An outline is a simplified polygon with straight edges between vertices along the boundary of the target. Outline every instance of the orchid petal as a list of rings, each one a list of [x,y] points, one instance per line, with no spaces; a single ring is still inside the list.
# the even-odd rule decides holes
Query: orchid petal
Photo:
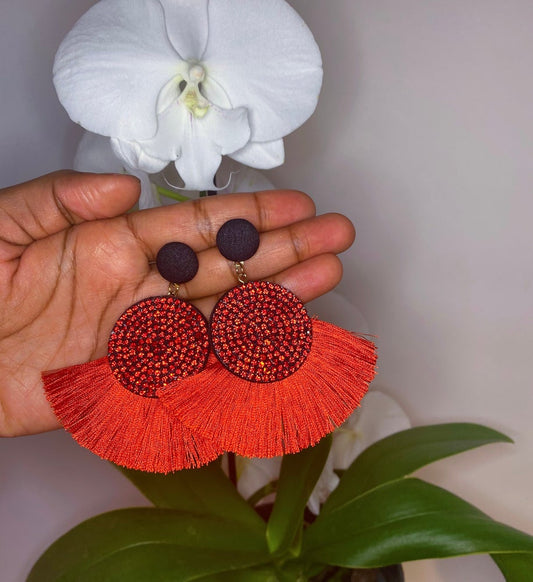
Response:
[[[363,400],[360,408],[354,413],[349,418],[335,434],[330,454],[333,460],[333,464],[336,469],[347,469],[358,455],[372,444],[377,441],[396,432],[410,428],[411,424],[405,412],[393,398],[381,392],[373,390],[369,392]]]
[[[308,311],[323,320],[328,321],[353,332],[360,335],[370,334],[370,327],[365,317],[360,310],[341,293],[335,290],[314,300],[307,305]]]
[[[178,74],[183,63],[168,39],[165,26],[163,9],[158,0],[101,0],[82,16],[61,44],[56,56],[54,67],[54,81],[59,99],[73,120],[89,130],[103,135],[125,139],[143,139],[152,137],[157,131],[156,104],[160,90],[169,80]]]
[[[209,101],[222,108],[230,109],[232,105],[228,95],[222,86],[210,76],[207,76],[202,83],[202,93]]]
[[[138,171],[125,164],[115,156],[111,146],[109,138],[97,135],[89,132],[85,132],[81,139],[76,152],[73,167],[76,171],[96,173],[126,173],[134,176],[139,179],[141,186],[141,193],[138,204],[140,209],[150,208],[159,205],[148,175],[142,171]]]
[[[325,502],[331,492],[338,486],[340,479],[334,471],[333,456],[330,454],[327,459],[324,468],[314,489],[308,501],[307,506],[311,512],[318,516],[321,504]]]
[[[88,132],[84,132],[76,151],[73,164],[73,168],[78,171],[96,173],[124,173],[124,163],[115,156],[111,147],[109,138]]]
[[[320,52],[311,32],[297,13],[283,0],[217,0],[209,3],[209,38],[203,58],[208,75],[223,87],[233,106],[249,108],[252,131],[252,141],[264,142],[278,139],[291,132],[302,124],[313,112],[316,106],[322,81],[322,72]]]
[[[167,163],[176,159],[181,155],[182,144],[185,140],[185,136],[188,126],[194,124],[185,108],[179,105],[175,98],[173,103],[162,112],[158,118],[158,130],[155,136],[148,140],[143,140],[138,142],[139,146],[146,155],[153,159],[166,160]]]
[[[214,182],[214,177],[223,157],[216,150],[208,140],[202,140],[191,135],[190,140],[195,143],[195,150],[188,148],[184,150],[182,156],[174,162],[177,170],[185,185],[185,189],[190,190],[192,189],[200,191],[213,190],[217,187]]]
[[[272,481],[278,479],[281,467],[282,457],[264,458],[247,458],[236,456],[238,480],[237,487],[240,495],[247,499],[257,491]]]
[[[138,203],[139,210],[141,210],[161,206],[161,203],[157,194],[156,186],[151,183],[149,177],[146,173],[138,171],[130,171],[130,173],[139,179],[141,183],[141,194]]]
[[[209,111],[205,118],[198,120],[198,135],[202,134],[220,147],[220,153],[224,155],[229,155],[240,149],[249,141],[251,133],[248,116],[248,111],[244,108],[223,109],[212,105]]]
[[[158,128],[159,130],[160,124],[159,116],[175,104],[181,91],[179,87],[180,85],[180,81],[184,80],[181,74],[170,80],[161,90],[159,94],[157,104]]]
[[[138,142],[122,140],[112,138],[110,142],[113,153],[129,167],[135,168],[147,173],[156,173],[164,169],[168,164],[168,160],[153,157],[145,152]]]
[[[185,60],[199,60],[204,52],[207,43],[208,31],[208,14],[207,10],[208,0],[160,0],[164,10],[168,37],[178,53]]]
[[[275,187],[265,175],[258,171],[234,161],[227,157],[222,164],[217,176],[222,176],[221,183],[225,182],[224,176],[230,176],[231,178],[227,187],[223,188],[220,192],[222,194],[228,193],[253,192],[276,189]]]
[[[360,408],[350,416],[348,420],[334,433],[332,447],[323,471],[307,504],[310,511],[317,515],[320,510],[320,506],[337,486],[340,480],[334,469],[347,469],[359,454],[369,446],[378,440],[396,432],[407,429],[411,426],[410,422],[404,411],[395,400],[383,393],[376,391],[372,391],[366,395]]]
[[[283,139],[266,142],[250,142],[243,148],[231,154],[231,158],[243,164],[260,169],[268,169],[283,165],[285,156]]]

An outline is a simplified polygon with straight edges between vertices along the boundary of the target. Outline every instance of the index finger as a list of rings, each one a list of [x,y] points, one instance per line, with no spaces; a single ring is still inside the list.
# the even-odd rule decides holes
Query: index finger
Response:
[[[272,190],[259,192],[228,194],[207,197],[168,206],[145,210],[126,215],[128,226],[150,260],[154,259],[159,249],[166,243],[175,241],[184,242],[198,252],[214,246],[217,232],[226,221],[235,218],[243,218],[250,221],[261,233],[282,227],[315,216],[316,211],[314,203],[311,198],[302,192],[291,190]]]

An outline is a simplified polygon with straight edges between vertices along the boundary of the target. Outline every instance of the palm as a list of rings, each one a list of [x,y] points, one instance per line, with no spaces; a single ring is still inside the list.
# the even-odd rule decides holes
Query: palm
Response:
[[[180,295],[192,300],[206,313],[218,295],[233,284],[233,276],[226,262],[213,246],[217,228],[228,218],[240,216],[252,220],[264,234],[258,254],[248,262],[248,272],[252,278],[270,278],[290,287],[306,301],[332,288],[341,276],[336,254],[351,245],[353,234],[349,221],[337,215],[314,218],[314,207],[308,198],[298,193],[280,192],[234,195],[124,215],[126,209],[135,202],[138,186],[131,178],[60,173],[0,192],[0,372],[2,380],[0,387],[0,434],[13,435],[37,432],[59,426],[42,391],[41,372],[88,361],[105,355],[109,333],[114,323],[127,306],[145,297],[166,293],[166,284],[151,263],[159,247],[172,240],[179,240],[192,246],[199,254],[200,268],[198,275],[180,291]]]
[[[106,336],[110,321],[133,297],[137,286],[142,282],[144,275],[142,267],[147,260],[133,237],[120,235],[125,231],[125,220],[115,219],[107,223],[85,223],[31,244],[23,251],[18,272],[13,273],[9,263],[3,263],[0,268],[5,287],[4,310],[0,333],[1,341],[0,372],[3,378],[2,401],[4,412],[15,421],[12,430],[25,432],[51,427],[57,424],[43,397],[40,387],[40,375],[42,371],[91,360],[105,354]],[[125,240],[118,262],[112,241],[117,236]],[[109,237],[102,241],[101,236],[104,226]]]

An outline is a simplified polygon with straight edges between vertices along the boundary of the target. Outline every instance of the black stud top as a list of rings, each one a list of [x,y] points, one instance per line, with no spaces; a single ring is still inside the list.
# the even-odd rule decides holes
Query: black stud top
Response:
[[[233,219],[226,222],[220,229],[217,234],[216,241],[217,246],[221,254],[227,259],[236,262],[245,261],[252,257],[256,252],[259,246],[259,233],[252,223],[244,219]]]
[[[196,255],[192,248],[185,244],[180,242],[172,242],[164,245],[159,251],[156,258],[157,267],[161,276],[171,283],[181,284],[189,281],[193,279],[198,271],[198,260]]]

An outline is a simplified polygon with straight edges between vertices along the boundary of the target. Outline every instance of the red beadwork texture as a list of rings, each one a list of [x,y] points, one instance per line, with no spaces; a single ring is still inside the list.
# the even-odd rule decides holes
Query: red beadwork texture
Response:
[[[205,366],[209,349],[207,322],[201,313],[190,304],[172,296],[148,298],[128,308],[118,320],[110,336],[108,347],[108,359],[112,372],[120,384],[135,394],[151,398],[157,398],[156,391],[175,381],[196,373]]]
[[[259,281],[236,287],[229,291],[217,304],[211,318],[212,345],[215,353],[223,366],[238,377],[254,382],[265,383],[279,381],[295,373],[305,361],[311,349],[312,339],[312,323],[303,304],[292,292],[274,283]]]

